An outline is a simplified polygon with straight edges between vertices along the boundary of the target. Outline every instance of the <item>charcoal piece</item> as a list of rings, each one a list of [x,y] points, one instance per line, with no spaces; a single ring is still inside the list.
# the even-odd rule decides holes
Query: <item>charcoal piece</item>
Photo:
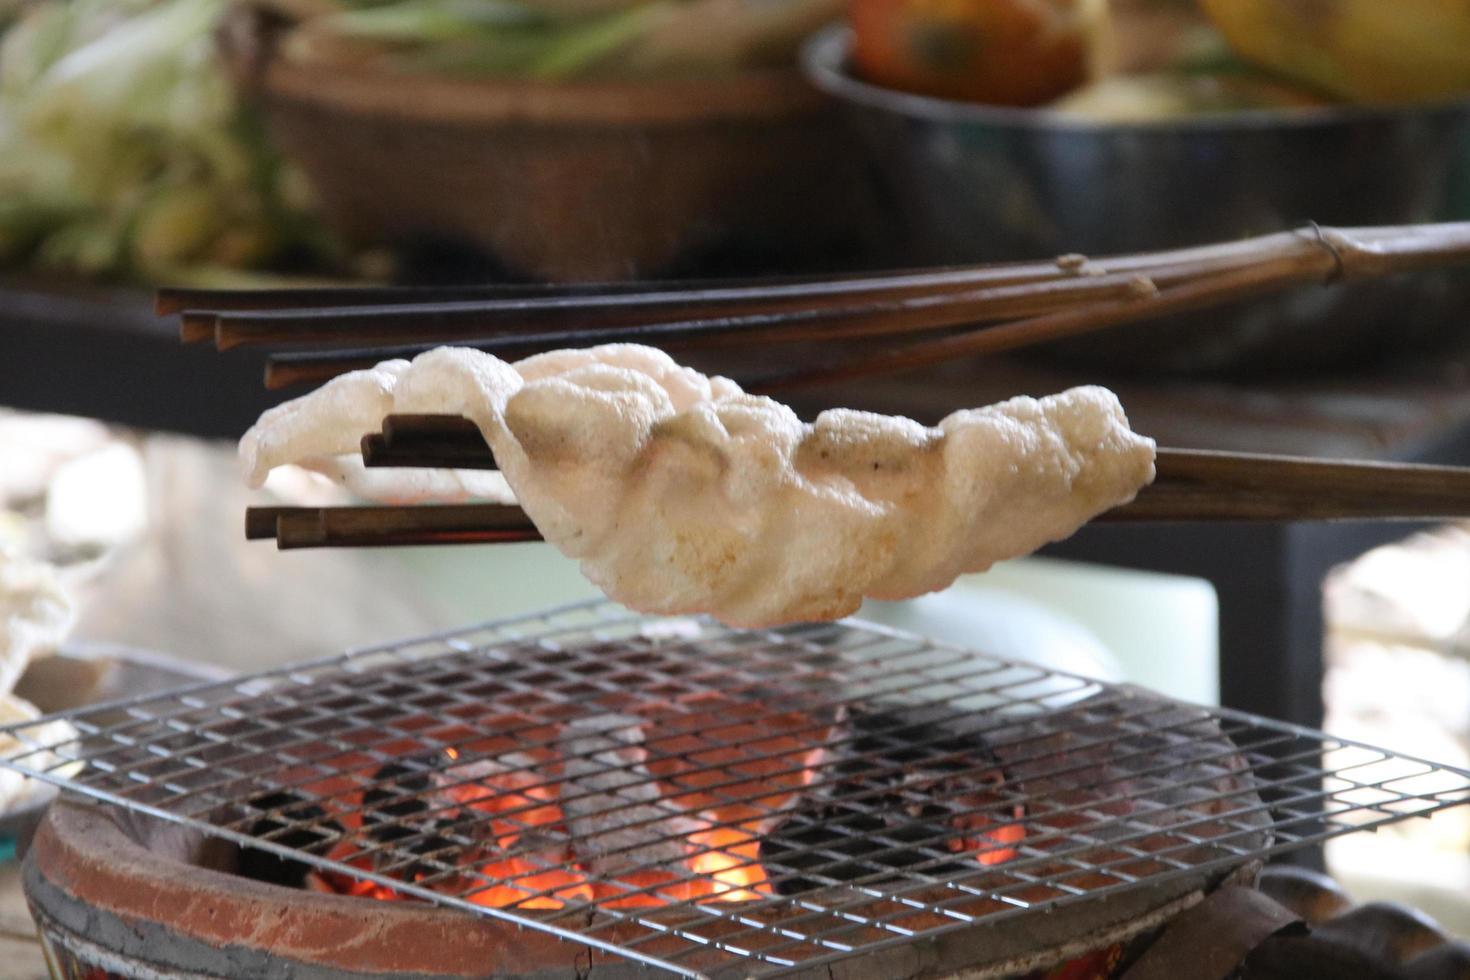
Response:
[[[884,872],[918,868],[918,874],[947,877],[975,870],[975,865],[946,861],[946,838],[952,836],[940,811],[921,821],[895,823],[889,818],[866,810],[835,803],[799,805],[787,814],[787,818],[761,840],[759,859],[778,894],[789,895],[829,886],[832,881],[853,881]]]
[[[1003,779],[995,758],[973,719],[945,709],[848,709],[837,719],[838,729],[815,761],[814,786],[791,804],[762,840],[759,857],[779,893],[790,894],[827,886],[831,880],[850,881],[908,869],[918,874],[943,878],[976,871],[976,864],[951,859],[950,844],[965,837],[965,822],[979,813],[1001,816],[992,790]]]
[[[1237,861],[1242,853],[1262,850],[1271,843],[1271,816],[1257,790],[1261,782],[1280,778],[1286,787],[1277,792],[1301,794],[1300,775],[1282,771],[1274,777],[1253,769],[1243,750],[1249,731],[1231,721],[1229,735],[1207,709],[1167,700],[1140,689],[1124,687],[1073,702],[1060,710],[1009,720],[986,735],[1014,790],[1037,802],[1031,815],[1044,822],[1051,802],[1068,807],[1078,819],[1064,834],[1032,845],[1060,852],[1086,839],[1104,843],[1122,838],[1147,851],[1157,844],[1175,861],[1194,864],[1217,860]],[[1219,837],[1222,842],[1185,846],[1168,831],[1181,823],[1193,837]],[[1306,835],[1315,831],[1293,816],[1292,834]],[[1139,839],[1141,830],[1152,827],[1159,833]],[[1091,800],[1100,803],[1095,810],[1079,809]]]
[[[900,791],[906,801],[930,796],[937,806],[968,810],[977,804],[972,796],[1003,780],[997,759],[971,716],[957,715],[951,710],[907,708],[882,710],[850,709],[840,714],[838,728],[818,760],[816,795],[839,798],[858,792],[887,788]],[[911,807],[911,802],[898,802],[899,810]]]
[[[423,758],[416,763],[398,762],[385,764],[373,774],[373,786],[363,793],[363,823],[372,839],[386,843],[412,837],[421,831],[424,819],[419,817],[432,809],[438,811],[447,804],[435,794],[440,782],[430,760]],[[437,813],[427,821],[436,822],[443,814]]]
[[[248,829],[250,836],[260,838],[286,830],[278,836],[271,838],[271,842],[300,851],[321,854],[344,832],[342,826],[335,821],[326,819],[327,813],[307,797],[294,792],[280,791],[253,798],[249,803],[252,808],[264,811],[279,810],[279,815],[265,816],[253,822]],[[239,855],[237,869],[242,876],[264,882],[290,887],[302,887],[311,868],[307,863],[251,847],[243,847]],[[312,827],[292,827],[299,822],[312,823]]]
[[[394,874],[409,881],[441,873],[444,865],[473,865],[486,851],[486,843],[477,838],[489,824],[489,817],[461,804],[448,790],[470,779],[465,766],[441,767],[442,756],[437,754],[412,757],[383,765],[373,774],[373,786],[364,792],[362,804],[363,828],[369,838],[387,849],[376,858],[381,865],[389,865]],[[425,858],[402,867],[403,858],[410,854]]]
[[[849,751],[857,753],[874,753],[889,763],[908,766],[935,765],[952,770],[980,764],[995,764],[996,757],[987,744],[983,728],[974,715],[962,714],[947,706],[925,706],[909,708],[878,709],[855,707],[844,712],[838,721],[854,736]]]
[[[563,778],[559,796],[577,857],[595,874],[614,876],[655,866],[673,869],[681,865],[690,850],[689,837],[704,825],[663,801],[663,793],[645,765],[647,756],[639,720],[624,715],[606,714],[576,719],[566,724],[560,746],[563,754]]]

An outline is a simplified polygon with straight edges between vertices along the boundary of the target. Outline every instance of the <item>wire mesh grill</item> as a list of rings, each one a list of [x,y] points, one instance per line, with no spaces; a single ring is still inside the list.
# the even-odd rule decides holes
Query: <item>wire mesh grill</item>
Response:
[[[415,899],[512,922],[683,976],[819,975],[835,961],[1227,870],[1254,859],[1470,800],[1470,774],[1274,722],[997,659],[854,621],[739,632],[702,621],[645,619],[605,603],[587,603],[236,679],[62,714],[72,729],[41,722],[4,728],[22,747],[5,765],[100,800],[197,828],[245,846],[241,858],[353,894]]]

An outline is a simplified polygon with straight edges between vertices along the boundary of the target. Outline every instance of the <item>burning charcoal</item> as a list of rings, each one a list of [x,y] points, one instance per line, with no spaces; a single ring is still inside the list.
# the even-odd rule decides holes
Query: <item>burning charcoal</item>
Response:
[[[279,811],[279,816],[274,815],[262,817],[251,824],[247,832],[253,837],[262,838],[291,827],[286,833],[271,838],[272,842],[295,850],[320,853],[344,832],[336,821],[326,819],[326,812],[304,796],[293,792],[280,791],[253,798],[248,805],[259,811]],[[308,864],[254,848],[241,848],[237,868],[241,875],[255,880],[291,887],[302,887],[311,868]],[[311,827],[292,827],[296,823],[310,823]]]
[[[1105,801],[1077,827],[1093,840],[1136,839],[1142,826],[1166,831],[1177,824],[1188,824],[1192,835],[1225,834],[1232,850],[1264,848],[1270,841],[1270,814],[1262,805],[1255,774],[1249,768],[1237,740],[1250,733],[1237,725],[1228,736],[1206,710],[1172,702],[1140,690],[1125,689],[1076,702],[1063,711],[1028,718],[992,732],[990,740],[1012,780],[1028,797],[1056,801],[1074,809],[1089,798]],[[1219,850],[1204,844],[1188,853],[1170,852],[1175,859],[1198,861]],[[1223,818],[1212,824],[1201,823],[1201,817]],[[1283,793],[1300,793],[1300,787],[1288,787]],[[1167,844],[1171,839],[1162,835],[1156,839]]]
[[[946,853],[944,820],[892,824],[891,818],[851,806],[831,804],[799,807],[788,814],[787,819],[761,841],[759,858],[779,893],[789,895],[826,886],[831,882],[802,876],[803,872],[838,881],[853,881],[886,870],[900,871],[926,864],[918,873],[941,877],[973,871],[975,866],[942,860]],[[875,804],[882,810],[886,801]]]
[[[903,709],[882,711],[850,710],[838,718],[838,729],[820,761],[817,792],[827,795],[844,795],[851,792],[853,782],[870,789],[881,786],[910,790],[912,796],[928,795],[945,798],[944,786],[958,778],[957,788],[1000,782],[998,763],[980,731],[960,728],[967,720],[948,711]]]
[[[826,754],[825,767],[818,772],[818,792],[841,800],[861,792],[872,810],[880,798],[893,824],[923,819],[957,831],[991,822],[987,815],[1015,816],[1004,811],[994,790],[1005,778],[981,731],[971,728],[974,719],[943,709],[904,709],[883,711],[852,711],[841,719],[842,731]],[[879,796],[876,791],[891,790],[891,795]]]
[[[483,832],[488,833],[489,816],[463,804],[450,790],[476,778],[477,763],[447,768],[438,765],[444,757],[435,754],[414,757],[385,764],[373,774],[373,786],[363,793],[363,823],[367,836],[391,849],[384,862],[397,865],[406,852],[431,859],[393,870],[409,880],[436,874],[445,865],[470,865],[483,853],[484,844],[476,839]]]
[[[559,799],[579,859],[595,874],[614,876],[656,865],[679,867],[688,852],[687,839],[703,825],[662,800],[662,792],[645,766],[647,755],[638,718],[607,714],[567,722],[561,744],[564,778]]]
[[[952,715],[906,709],[887,711],[851,711],[843,714],[831,743],[815,762],[814,786],[786,812],[763,840],[759,857],[784,895],[827,885],[810,874],[841,881],[869,877],[886,870],[917,869],[917,873],[942,877],[975,871],[973,863],[948,860],[968,825],[984,826],[997,811],[992,787],[1002,779],[996,761],[979,731],[955,730],[961,722]]]

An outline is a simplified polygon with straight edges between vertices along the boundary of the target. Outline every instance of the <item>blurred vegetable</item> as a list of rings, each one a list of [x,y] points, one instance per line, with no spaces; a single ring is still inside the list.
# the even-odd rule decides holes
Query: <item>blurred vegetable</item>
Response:
[[[1231,56],[1228,44],[1200,9],[1196,0],[1110,0],[1113,44],[1108,68],[1110,72],[1120,75],[1141,75],[1175,70],[1182,62],[1195,63],[1212,57]]]
[[[342,7],[302,21],[302,26],[289,35],[288,48],[309,45],[313,37],[330,38],[388,45],[413,44],[431,44],[456,41],[477,34],[538,27],[547,22],[547,17],[526,6],[506,0],[402,0],[377,6],[354,8]]]
[[[324,242],[312,219],[284,199],[285,170],[268,147],[258,124],[240,109],[214,50],[213,32],[226,0],[42,0],[26,10],[0,43],[0,259],[87,273],[159,278],[191,263],[229,260],[258,265],[288,249],[323,250]]]
[[[580,74],[637,38],[669,4],[662,2],[646,3],[613,11],[561,20],[541,10],[507,0],[401,0],[376,7],[344,10],[308,20],[289,33],[282,45],[282,54],[295,61],[325,61],[375,66],[390,69],[481,75],[518,75],[528,77],[555,78]]]
[[[1321,98],[1267,78],[1245,73],[1207,74],[1163,73],[1148,75],[1118,76],[1102,80],[1075,92],[1053,104],[1052,109],[1064,115],[1099,123],[1143,123],[1161,120],[1239,111],[1311,107],[1325,104]]]
[[[1107,51],[1108,15],[1106,0],[849,0],[849,15],[854,34],[853,56],[858,73],[875,83],[923,94],[1001,105],[1031,106],[1049,102],[1097,76]]]
[[[1200,0],[1203,7],[1239,53],[1259,65],[1343,99],[1367,102],[1391,102],[1441,99],[1470,93],[1470,4],[1462,0]]]
[[[313,15],[298,16],[280,46],[285,57],[297,62],[326,62],[392,70],[549,79],[719,72],[766,64],[792,64],[795,48],[808,33],[839,14],[842,0],[482,0],[395,0],[374,4],[353,0]],[[270,0],[272,9],[279,10],[282,0]]]
[[[666,15],[651,27],[643,38],[621,55],[620,61],[628,70],[650,73],[731,70],[747,64],[794,64],[798,47],[807,36],[841,15],[843,0],[683,0],[670,6]]]

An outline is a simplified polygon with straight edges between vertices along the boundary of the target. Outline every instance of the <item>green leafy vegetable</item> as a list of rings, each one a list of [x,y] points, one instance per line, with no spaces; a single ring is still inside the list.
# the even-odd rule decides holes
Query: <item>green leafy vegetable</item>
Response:
[[[841,0],[390,0],[368,6],[358,1],[323,14],[301,17],[282,47],[288,58],[373,66],[389,70],[558,80],[581,77],[637,76],[721,72],[755,65],[790,64],[800,39],[841,13]]]
[[[240,107],[216,55],[213,36],[226,0],[45,0],[30,7],[0,40],[0,202],[0,260],[12,262],[28,258],[40,265],[88,273],[153,277],[191,262],[210,261],[219,253],[245,265],[260,264],[287,247],[321,247],[322,236],[305,212],[282,198],[283,164],[269,149],[258,124]]]

